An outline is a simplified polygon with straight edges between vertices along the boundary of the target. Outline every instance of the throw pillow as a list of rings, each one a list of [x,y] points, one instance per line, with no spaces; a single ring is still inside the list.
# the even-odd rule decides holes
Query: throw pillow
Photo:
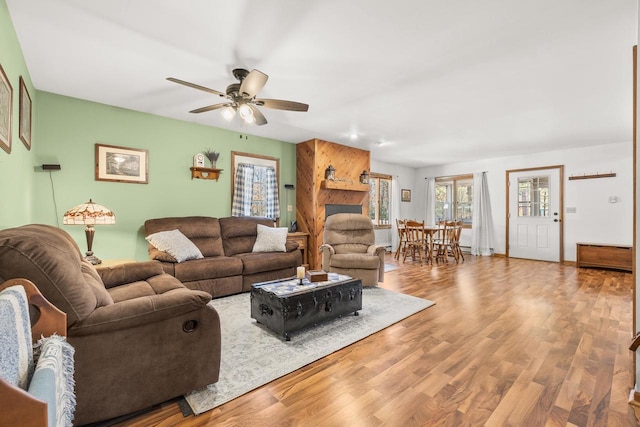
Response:
[[[146,236],[146,240],[159,250],[166,252],[175,258],[178,263],[192,259],[199,259],[204,257],[195,244],[177,229],[173,230],[159,232]]]
[[[286,242],[288,231],[286,227],[277,228],[265,226],[261,224],[257,224],[257,236],[256,241],[253,247],[253,252],[286,252]]]

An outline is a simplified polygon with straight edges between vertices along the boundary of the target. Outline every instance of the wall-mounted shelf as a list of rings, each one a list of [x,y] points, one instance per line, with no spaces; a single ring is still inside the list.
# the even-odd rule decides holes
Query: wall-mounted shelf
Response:
[[[191,173],[191,178],[215,180],[218,181],[219,175],[222,169],[218,169],[201,167],[190,167]]]
[[[567,179],[572,180],[590,179],[601,178],[616,177],[616,173],[605,173],[601,174],[596,174],[577,176],[571,176]]]
[[[350,191],[369,192],[371,187],[367,184],[364,184],[347,181],[331,180],[325,180],[321,182],[321,188],[325,189],[340,190]]]

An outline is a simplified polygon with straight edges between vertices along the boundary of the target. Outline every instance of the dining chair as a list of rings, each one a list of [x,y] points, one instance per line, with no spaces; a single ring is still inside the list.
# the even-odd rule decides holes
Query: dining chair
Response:
[[[398,246],[394,257],[399,260],[402,255],[403,257],[406,247],[406,241],[405,230],[406,220],[396,219],[396,223],[398,235]]]
[[[456,222],[457,231],[453,246],[456,253],[457,253],[458,259],[460,259],[461,258],[464,262],[464,256],[460,246],[460,239],[463,226],[463,221],[461,220]]]
[[[435,241],[436,251],[436,259],[448,262],[448,257],[451,256],[455,259],[457,264],[459,261],[459,237],[461,229],[461,222],[459,223],[455,221],[441,221],[440,226],[440,237]]]
[[[429,247],[427,243],[425,230],[424,227],[424,221],[422,222],[407,220],[405,224],[404,232],[406,241],[403,260],[403,264],[406,260],[407,256],[411,256],[414,261],[416,258],[422,263],[425,257],[428,259],[430,258]]]

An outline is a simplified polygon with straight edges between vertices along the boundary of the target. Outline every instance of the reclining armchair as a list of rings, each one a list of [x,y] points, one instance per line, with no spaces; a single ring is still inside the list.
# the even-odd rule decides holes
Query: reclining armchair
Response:
[[[77,244],[66,232],[53,226],[34,224],[0,231],[0,279],[24,278],[33,282],[46,299],[67,315],[67,340],[75,349],[75,383],[76,401],[75,424],[85,424],[105,420],[146,408],[218,381],[220,359],[220,324],[218,314],[208,303],[212,297],[205,292],[187,289],[180,281],[165,273],[158,262],[129,263],[97,270],[83,259]]]
[[[322,255],[322,270],[348,275],[362,280],[363,286],[376,286],[378,282],[384,281],[384,264],[385,248],[375,244],[375,236],[371,219],[365,215],[349,213],[339,213],[327,217],[323,234],[323,243],[320,247]]]

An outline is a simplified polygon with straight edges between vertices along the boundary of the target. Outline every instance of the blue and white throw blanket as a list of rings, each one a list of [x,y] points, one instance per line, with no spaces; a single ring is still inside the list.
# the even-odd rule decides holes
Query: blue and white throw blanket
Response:
[[[28,392],[35,397],[48,403],[48,413],[49,425],[61,427],[72,426],[76,404],[74,390],[74,365],[73,360],[74,348],[66,342],[65,338],[54,334],[48,337],[41,338],[34,347],[34,357],[37,361],[34,373],[28,388]]]
[[[12,385],[27,390],[28,385],[34,368],[30,319],[26,294],[23,286],[11,286],[0,292],[0,378]]]
[[[40,339],[37,344],[33,346],[28,302],[24,288],[20,286],[11,286],[0,292],[0,378],[13,385],[21,388],[40,400],[47,402],[49,426],[72,426],[73,416],[75,409],[73,348],[63,337],[56,335]]]

